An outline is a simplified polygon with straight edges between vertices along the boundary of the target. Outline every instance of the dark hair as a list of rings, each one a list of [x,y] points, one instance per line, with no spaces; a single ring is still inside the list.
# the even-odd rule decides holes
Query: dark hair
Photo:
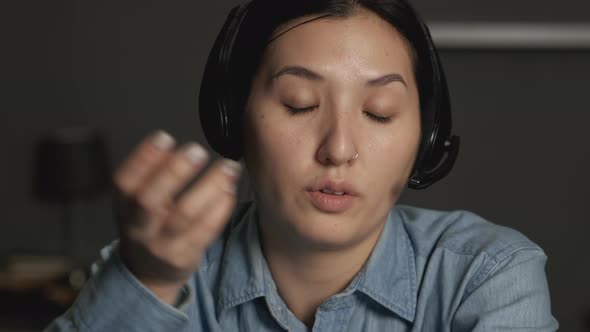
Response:
[[[242,111],[249,95],[252,80],[258,69],[267,45],[278,28],[295,19],[307,16],[327,16],[337,18],[346,18],[353,14],[358,7],[363,7],[373,12],[396,28],[406,40],[410,49],[419,96],[422,110],[431,109],[431,105],[425,105],[432,101],[434,71],[430,63],[424,65],[423,62],[430,61],[431,52],[430,45],[424,37],[425,33],[429,36],[428,31],[415,11],[407,1],[403,0],[254,0],[247,4],[247,14],[236,37],[232,59],[229,65],[229,70],[232,74],[231,85],[231,90],[234,97],[232,109]],[[430,114],[421,113],[422,123],[431,123]]]

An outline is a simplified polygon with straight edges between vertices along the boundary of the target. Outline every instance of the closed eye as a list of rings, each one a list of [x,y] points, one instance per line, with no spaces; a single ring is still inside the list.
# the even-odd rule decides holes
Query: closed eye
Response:
[[[295,107],[285,104],[285,106],[290,113],[292,114],[296,114],[309,112],[313,110],[319,106],[315,105],[306,107],[300,107],[302,108]],[[379,123],[384,124],[388,123],[392,121],[392,116],[382,117],[369,112],[363,112],[364,116],[365,116],[374,121]]]
[[[285,104],[285,106],[290,113],[294,114],[299,113],[303,113],[311,111],[319,106],[317,105],[299,108],[295,107]]]
[[[383,116],[378,116],[372,113],[368,112],[363,112],[364,115],[370,119],[375,121],[379,123],[385,124],[391,122],[392,118],[392,116],[382,117]]]

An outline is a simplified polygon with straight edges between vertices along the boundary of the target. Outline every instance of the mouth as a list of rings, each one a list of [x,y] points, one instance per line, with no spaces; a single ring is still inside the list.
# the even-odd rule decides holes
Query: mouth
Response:
[[[321,189],[320,192],[326,194],[341,196],[347,194],[343,191],[332,191],[328,189]]]
[[[347,195],[352,196],[359,196],[358,192],[354,185],[349,182],[341,181],[337,181],[329,179],[325,179],[316,182],[306,188],[307,191],[314,192],[320,192],[324,194],[330,195],[341,196]]]
[[[325,180],[316,183],[313,185],[307,188],[307,194],[310,201],[313,206],[322,212],[329,213],[341,213],[352,207],[353,205],[358,199],[359,194],[352,184],[344,182],[337,182],[330,180]]]

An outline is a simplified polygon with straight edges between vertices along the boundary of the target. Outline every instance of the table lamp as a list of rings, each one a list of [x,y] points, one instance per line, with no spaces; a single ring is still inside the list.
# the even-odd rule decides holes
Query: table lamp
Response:
[[[72,127],[59,129],[43,135],[39,138],[35,147],[34,158],[33,190],[36,197],[43,201],[58,205],[63,209],[62,226],[64,237],[64,249],[67,256],[74,257],[73,249],[72,224],[72,204],[79,200],[88,199],[97,196],[107,190],[111,184],[111,173],[104,139],[97,129],[85,127]]]

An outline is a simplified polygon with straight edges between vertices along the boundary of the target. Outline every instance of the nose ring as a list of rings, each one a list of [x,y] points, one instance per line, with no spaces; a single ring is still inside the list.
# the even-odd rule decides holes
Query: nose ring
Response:
[[[350,160],[354,160],[357,159],[359,155],[357,151],[356,155]]]

